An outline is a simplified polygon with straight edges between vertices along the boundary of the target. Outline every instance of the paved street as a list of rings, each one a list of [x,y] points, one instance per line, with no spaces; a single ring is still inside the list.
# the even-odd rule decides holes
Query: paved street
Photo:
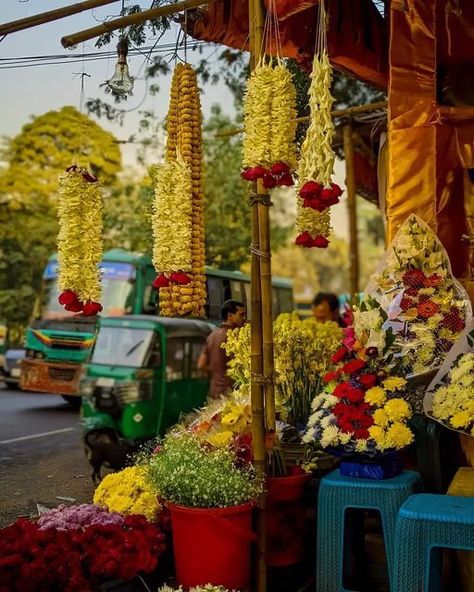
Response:
[[[0,382],[0,526],[6,525],[20,515],[36,513],[36,502],[51,508],[64,502],[57,497],[74,498],[78,503],[90,501],[93,491],[89,465],[85,458],[81,443],[78,411],[70,408],[60,396],[29,393],[7,390]]]

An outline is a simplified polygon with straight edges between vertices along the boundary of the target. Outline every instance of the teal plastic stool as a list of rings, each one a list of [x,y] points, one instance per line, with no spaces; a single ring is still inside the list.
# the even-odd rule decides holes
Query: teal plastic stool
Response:
[[[474,550],[474,498],[431,494],[419,494],[411,496],[402,506],[398,516],[396,528],[396,546],[394,568],[394,592],[439,592],[441,588],[441,548],[450,548],[464,550]]]
[[[381,514],[389,576],[391,583],[393,576],[392,571],[395,547],[395,526],[398,512],[403,503],[409,496],[422,490],[422,483],[419,473],[412,471],[405,471],[393,478],[378,480],[364,479],[343,476],[336,470],[321,479],[318,500],[316,592],[349,592],[343,586],[344,548],[344,534],[345,514],[347,510],[356,509],[378,510]]]

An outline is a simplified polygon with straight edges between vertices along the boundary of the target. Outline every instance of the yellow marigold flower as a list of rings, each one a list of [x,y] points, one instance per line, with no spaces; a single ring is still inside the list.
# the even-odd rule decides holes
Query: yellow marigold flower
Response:
[[[398,449],[402,448],[408,445],[413,442],[414,436],[411,430],[403,423],[399,422],[394,422],[388,429],[386,435],[388,447],[392,447]]]
[[[459,411],[452,416],[450,420],[451,424],[454,428],[462,428],[467,427],[470,423],[474,421],[474,419],[471,414],[467,411]]]
[[[397,399],[392,399],[387,402],[384,407],[384,410],[391,421],[398,421],[409,418],[411,416],[411,412],[410,407],[406,401],[402,399],[396,398]]]
[[[371,405],[375,406],[379,406],[383,405],[386,399],[386,395],[384,389],[376,386],[371,388],[366,392],[365,397],[365,401]]]
[[[407,382],[404,378],[398,377],[390,377],[383,381],[383,387],[388,390],[391,391],[399,390],[403,388],[407,383]]]
[[[384,427],[388,424],[389,420],[388,416],[384,409],[378,409],[374,412],[373,416],[375,424],[376,425]]]

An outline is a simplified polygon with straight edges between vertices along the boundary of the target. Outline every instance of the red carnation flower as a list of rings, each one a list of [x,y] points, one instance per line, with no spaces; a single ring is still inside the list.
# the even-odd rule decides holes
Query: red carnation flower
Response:
[[[343,373],[351,375],[356,373],[363,369],[366,365],[365,361],[364,361],[360,359],[355,359],[348,362],[343,366],[342,371]]]
[[[319,196],[322,190],[322,185],[314,181],[307,181],[301,188],[299,192],[300,197],[303,199],[311,198]]]
[[[169,279],[162,273],[161,272],[154,280],[152,284],[155,289],[159,289],[165,287],[169,287],[170,283]]]
[[[294,185],[294,181],[290,173],[284,173],[279,177],[277,182],[278,186],[285,186],[289,187]]]
[[[465,320],[461,317],[459,312],[457,308],[451,306],[450,312],[443,315],[443,326],[454,332],[458,332],[463,330],[465,326]]]
[[[182,272],[178,272],[171,274],[170,279],[173,283],[180,285],[186,285],[190,283],[191,279],[186,273]]]
[[[83,315],[86,316],[93,316],[97,314],[103,310],[103,309],[102,305],[98,302],[91,301],[87,301],[84,305],[83,310]]]
[[[367,429],[365,428],[360,428],[354,431],[354,437],[357,439],[361,439],[365,440],[369,438],[369,433]]]
[[[344,347],[340,347],[331,357],[331,361],[334,365],[342,361],[347,357],[348,353],[347,349]]]
[[[310,234],[306,231],[297,236],[295,240],[295,244],[306,248],[312,247],[312,238]]]
[[[337,198],[341,196],[343,193],[343,191],[339,185],[335,183],[331,183],[331,187],[333,196]]]
[[[429,299],[428,301],[422,302],[417,306],[417,311],[419,316],[423,318],[430,318],[434,315],[438,313],[440,309],[438,305]]]
[[[246,169],[241,173],[241,177],[245,180],[249,181],[254,182],[261,178],[266,174],[268,174],[268,170],[261,166],[251,167]]]
[[[319,197],[311,197],[309,198],[305,198],[302,204],[303,208],[310,208],[320,212],[324,211],[327,207],[327,205],[323,203]]]
[[[364,399],[365,392],[361,389],[350,386],[352,387],[347,391],[346,398],[352,403],[359,403],[363,401]]]
[[[337,379],[339,375],[338,372],[334,371],[329,371],[331,372],[327,372],[323,377],[323,382],[329,383]]]
[[[442,281],[442,277],[435,273],[435,274],[426,277],[424,283],[425,287],[438,287]]]
[[[405,286],[417,288],[423,287],[425,283],[426,277],[423,271],[419,269],[411,269],[404,273],[402,277],[402,280]]]
[[[345,398],[347,398],[347,395],[349,391],[353,388],[350,384],[349,382],[344,382],[339,384],[334,388],[333,395],[340,399]]]
[[[59,295],[58,300],[59,304],[63,305],[63,306],[78,302],[78,298],[74,291],[70,290],[65,290]]]
[[[400,302],[400,308],[404,311],[405,311],[413,306],[413,302],[410,298],[404,297],[403,297]]]
[[[418,295],[419,288],[409,287],[404,290],[404,296],[415,297],[419,296]]]
[[[285,163],[280,161],[275,163],[271,166],[270,171],[273,175],[278,175],[289,174],[290,172],[290,167]]]
[[[366,373],[361,375],[360,375],[357,380],[364,388],[369,389],[376,385],[377,379],[377,378],[374,374]]]
[[[319,248],[326,248],[329,244],[329,240],[325,237],[323,235],[319,235],[313,238],[312,241],[312,246]]]
[[[264,188],[269,189],[276,187],[277,183],[277,179],[271,174],[270,173],[266,173],[263,177],[263,186]]]

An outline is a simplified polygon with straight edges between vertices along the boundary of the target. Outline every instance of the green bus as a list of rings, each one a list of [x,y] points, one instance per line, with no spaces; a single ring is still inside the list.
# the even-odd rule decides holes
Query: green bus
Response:
[[[41,293],[31,326],[27,330],[25,340],[25,358],[21,361],[20,384],[22,390],[59,394],[72,403],[79,402],[78,384],[82,366],[87,360],[95,339],[97,319],[66,312],[58,302],[57,275],[57,259],[55,255],[49,260],[44,271]],[[102,317],[144,314],[156,315],[159,294],[151,287],[156,274],[149,256],[113,248],[105,253],[100,267],[102,272]],[[208,298],[205,319],[215,323],[220,321],[220,310],[223,302],[231,298],[244,302],[250,315],[250,277],[241,272],[206,268]],[[292,280],[273,277],[273,309],[275,316],[283,312],[291,312],[294,308]]]

